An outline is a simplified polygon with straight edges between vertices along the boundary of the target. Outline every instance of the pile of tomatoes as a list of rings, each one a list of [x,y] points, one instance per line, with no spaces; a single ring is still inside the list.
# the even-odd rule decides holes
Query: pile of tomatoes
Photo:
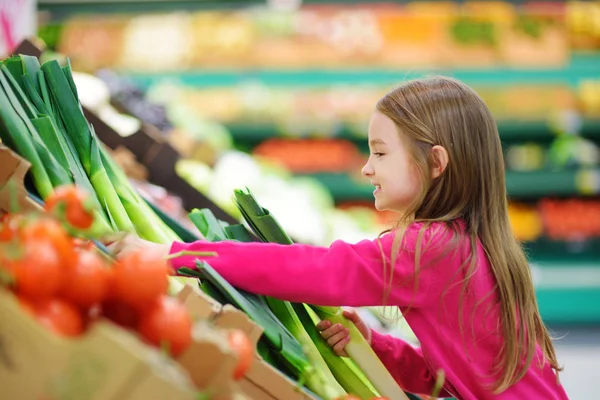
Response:
[[[147,343],[169,349],[170,355],[177,356],[191,344],[192,321],[185,307],[176,299],[167,296],[169,268],[167,261],[148,252],[140,253],[133,252],[115,260],[100,251],[92,242],[75,238],[66,233],[78,229],[87,229],[93,222],[93,214],[85,205],[85,196],[75,187],[70,186],[58,189],[46,203],[46,212],[5,214],[0,225],[0,272],[4,282],[17,296],[21,305],[44,326],[58,335],[70,337],[81,335],[98,318],[108,319],[123,327],[137,331]]]
[[[84,334],[96,320],[108,320],[139,335],[144,341],[165,351],[174,358],[183,353],[192,343],[193,323],[188,311],[178,299],[168,296],[168,276],[173,273],[167,259],[148,250],[130,252],[114,259],[97,248],[92,241],[82,238],[77,233],[86,231],[94,223],[94,210],[89,206],[86,194],[72,185],[56,189],[53,195],[47,199],[44,212],[36,212],[5,214],[0,221],[0,281],[16,295],[22,308],[49,330],[60,336],[75,337]],[[245,376],[254,358],[254,348],[245,332],[238,330],[227,331],[229,346],[238,359],[232,378],[238,380]]]

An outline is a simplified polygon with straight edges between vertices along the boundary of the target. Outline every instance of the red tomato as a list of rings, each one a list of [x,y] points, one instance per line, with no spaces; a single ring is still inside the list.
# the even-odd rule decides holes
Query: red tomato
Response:
[[[139,323],[139,314],[137,310],[130,305],[127,304],[114,299],[109,299],[102,304],[102,309],[101,311],[102,315],[118,325],[125,328],[136,328]]]
[[[63,297],[76,305],[84,308],[88,308],[105,300],[108,294],[112,269],[111,271],[102,258],[93,251],[82,251],[76,252],[76,260],[73,266],[67,270],[61,292],[62,297]]]
[[[50,241],[58,253],[62,261],[63,267],[68,267],[73,265],[76,257],[74,248],[70,237],[62,227],[58,221],[50,218],[40,218],[29,222],[23,229],[22,232],[21,237],[24,242],[31,240],[41,239]]]
[[[35,309],[36,319],[43,325],[57,334],[64,336],[77,336],[83,332],[83,319],[77,308],[71,304],[61,299],[54,298],[36,302]]]
[[[184,305],[176,299],[166,296],[161,296],[149,309],[142,314],[139,327],[140,332],[147,342],[156,346],[166,345],[171,355],[175,357],[185,351],[192,341],[191,331],[192,327],[192,323],[190,315]]]
[[[64,272],[61,264],[61,260],[58,253],[50,241],[41,239],[32,239],[22,244],[22,252],[21,256],[15,263],[15,276],[18,294],[34,299],[40,299],[54,296],[60,289],[63,282]]]
[[[55,189],[54,193],[46,200],[45,208],[47,212],[57,214],[65,217],[69,224],[76,228],[82,229],[86,229],[90,227],[94,220],[94,215],[87,203],[89,202],[89,196],[87,192],[79,189],[73,185],[65,185]]]
[[[167,292],[169,267],[166,261],[161,257],[153,253],[146,250],[140,250],[128,254],[118,260],[114,268],[114,282],[115,297],[133,306],[143,308]]]
[[[255,357],[254,348],[246,333],[240,330],[232,330],[228,336],[228,342],[230,347],[236,355],[237,361],[233,374],[233,379],[238,380],[242,379],[250,368]]]

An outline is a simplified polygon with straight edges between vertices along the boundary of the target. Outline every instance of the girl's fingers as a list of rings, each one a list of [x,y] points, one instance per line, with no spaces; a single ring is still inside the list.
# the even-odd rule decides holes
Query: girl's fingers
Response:
[[[324,339],[328,339],[334,335],[339,333],[340,332],[344,329],[342,325],[340,324],[336,324],[321,332],[321,334]]]
[[[327,343],[332,347],[334,347],[341,341],[349,338],[349,332],[345,329],[343,329],[343,330],[333,335],[327,339]]]
[[[355,323],[359,321],[359,317],[356,311],[352,309],[348,309],[343,311],[343,316],[348,319]]]
[[[317,330],[321,332],[331,327],[331,322],[327,320],[321,320],[316,326]]]
[[[349,336],[345,338],[336,343],[332,348],[335,353],[339,356],[344,357],[348,357],[348,355],[346,351],[345,350],[346,345],[350,342],[350,338]]]

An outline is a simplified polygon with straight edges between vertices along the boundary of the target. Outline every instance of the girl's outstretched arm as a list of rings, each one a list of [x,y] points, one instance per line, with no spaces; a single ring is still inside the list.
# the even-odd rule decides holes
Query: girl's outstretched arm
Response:
[[[193,252],[210,251],[218,252],[218,256],[205,260],[231,284],[246,291],[290,301],[328,306],[361,306],[382,305],[385,288],[391,277],[393,286],[387,304],[393,305],[418,307],[432,300],[429,294],[438,281],[435,266],[428,266],[428,261],[434,261],[445,246],[434,245],[446,239],[446,235],[436,235],[435,244],[431,237],[431,228],[425,231],[421,246],[422,252],[420,264],[424,266],[418,275],[418,283],[415,279],[415,247],[418,228],[408,229],[404,237],[405,249],[398,256],[392,273],[390,266],[390,256],[392,249],[393,234],[384,235],[380,240],[367,240],[354,244],[336,240],[329,248],[299,244],[283,245],[268,243],[246,243],[227,241],[214,243],[202,241],[187,244],[176,242],[171,246],[171,254],[187,251]],[[175,268],[185,267],[194,268],[196,258],[192,256],[181,256],[170,260]],[[384,271],[383,254],[387,261],[387,271]]]
[[[414,347],[408,343],[398,338],[387,335],[383,335],[371,329],[371,344],[373,349],[392,376],[404,390],[412,393],[426,395],[431,395],[434,390],[437,377],[429,368],[424,358],[420,348]],[[452,394],[442,389],[438,396],[441,397],[452,397]]]

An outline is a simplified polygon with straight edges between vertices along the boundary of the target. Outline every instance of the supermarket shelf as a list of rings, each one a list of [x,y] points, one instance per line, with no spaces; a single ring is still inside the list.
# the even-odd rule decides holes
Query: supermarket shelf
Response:
[[[142,87],[148,87],[163,80],[176,81],[188,86],[197,87],[210,87],[233,86],[249,81],[258,81],[267,85],[284,86],[319,87],[329,85],[363,84],[370,85],[393,85],[408,79],[437,74],[452,76],[471,85],[491,85],[504,86],[512,84],[567,84],[575,87],[583,79],[600,79],[600,54],[573,54],[570,64],[562,68],[518,68],[500,67],[473,69],[452,69],[438,68],[426,70],[421,68],[412,70],[368,69],[349,68],[343,69],[335,69],[269,70],[265,69],[257,70],[246,69],[240,70],[229,70],[225,69],[213,70],[179,71],[168,73],[137,73],[121,71]]]
[[[537,289],[536,293],[538,304],[542,318],[546,324],[596,324],[600,323],[600,296],[600,287],[595,288],[555,289]]]
[[[314,129],[309,128],[294,135],[287,133],[286,129],[273,124],[255,123],[232,123],[226,125],[236,142],[252,145],[255,145],[265,140],[277,137],[302,138],[321,138],[325,137],[346,139],[363,145],[366,141],[367,126],[355,127],[344,125],[339,125],[332,128]],[[548,121],[498,121],[498,127],[502,141],[526,140],[549,140],[557,136],[553,127]],[[600,119],[590,119],[584,121],[580,132],[581,136],[589,138],[600,138]]]
[[[43,11],[48,11],[60,18],[67,17],[71,15],[85,13],[102,14],[136,12],[154,12],[193,11],[207,9],[237,9],[249,6],[264,5],[266,1],[262,0],[151,0],[38,0],[38,8]],[[303,4],[345,4],[343,5],[374,3],[381,3],[381,0],[303,0]],[[520,4],[527,2],[527,0],[510,0],[509,3]],[[409,3],[412,1],[404,0],[400,3]],[[463,2],[459,0],[457,4]]]
[[[536,287],[536,293],[539,306],[542,317],[546,323],[559,324],[583,324],[600,322],[600,310],[598,306],[600,299],[600,259],[596,258],[595,261],[582,262],[574,254],[569,260],[565,259],[561,262],[549,261],[537,263],[532,261],[532,271]]]
[[[514,172],[510,171],[506,173],[507,190],[510,197],[522,199],[555,196],[579,196],[600,194],[600,169],[596,168],[585,169],[553,171]],[[370,184],[366,184],[364,180],[358,178],[354,179],[350,174],[319,173],[310,175],[319,181],[329,189],[334,199],[339,202],[357,200],[373,200],[373,188]]]

